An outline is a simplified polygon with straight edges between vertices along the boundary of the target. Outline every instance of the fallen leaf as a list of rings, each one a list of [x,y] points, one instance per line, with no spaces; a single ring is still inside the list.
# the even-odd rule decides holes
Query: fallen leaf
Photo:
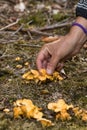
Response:
[[[50,93],[49,90],[45,89],[40,92],[43,94],[49,94]]]
[[[54,36],[51,36],[47,37],[40,39],[44,42],[52,42],[59,39],[59,36],[56,36],[52,37]]]
[[[15,60],[16,61],[20,61],[22,59],[20,57],[16,57]]]
[[[6,108],[2,111],[6,113],[10,112],[10,109]]]
[[[29,62],[25,62],[24,64],[25,66],[29,66]]]
[[[19,64],[17,65],[16,66],[17,69],[21,69],[22,67],[23,66]]]

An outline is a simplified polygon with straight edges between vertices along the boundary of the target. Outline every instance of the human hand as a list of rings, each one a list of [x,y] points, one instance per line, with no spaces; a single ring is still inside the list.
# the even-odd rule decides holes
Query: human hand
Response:
[[[63,42],[65,38],[64,37],[60,37],[59,39],[55,41],[44,45],[38,55],[37,60],[37,64],[38,70],[42,69],[42,68],[46,69],[48,74],[52,74],[56,67],[59,69],[61,68],[63,64],[61,63],[65,60],[64,59],[63,53],[67,52],[64,50],[68,47],[66,46],[65,46]],[[65,56],[68,54],[64,54]],[[64,46],[66,47],[63,47]]]
[[[42,68],[46,69],[46,70],[48,74],[52,74],[56,68],[57,67],[58,69],[61,68],[63,62],[74,55],[76,55],[80,50],[84,43],[86,39],[86,36],[83,31],[79,28],[75,26],[73,27],[72,27],[70,32],[66,35],[65,36],[61,36],[58,40],[55,41],[44,45],[38,55],[37,58],[36,62],[38,70],[42,69]]]

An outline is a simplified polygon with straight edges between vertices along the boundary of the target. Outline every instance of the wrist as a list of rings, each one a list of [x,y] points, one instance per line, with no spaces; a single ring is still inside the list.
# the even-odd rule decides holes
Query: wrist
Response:
[[[78,42],[82,44],[84,44],[85,40],[86,42],[87,37],[86,33],[84,33],[83,29],[81,27],[77,26],[72,26],[69,33],[69,36],[72,37],[73,40],[77,40],[75,41]],[[79,17],[78,17],[75,22],[81,25],[82,27],[83,25],[83,28],[87,29],[87,20],[85,18]]]
[[[82,24],[75,22],[71,24],[73,25],[71,26],[76,26],[79,27],[87,36],[87,30]]]

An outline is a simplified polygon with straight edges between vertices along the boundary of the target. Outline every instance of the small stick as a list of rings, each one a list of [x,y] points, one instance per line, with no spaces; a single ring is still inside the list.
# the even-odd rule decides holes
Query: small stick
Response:
[[[14,22],[0,29],[0,31],[1,31],[10,27],[18,23],[19,21],[19,19],[17,19],[16,22]]]
[[[9,40],[9,42],[6,40],[2,41],[0,41],[0,44],[12,44],[18,40]]]
[[[45,36],[51,36],[54,35],[50,33],[46,33],[39,30],[31,30],[29,29],[30,32],[33,33]]]
[[[30,39],[34,39],[33,38],[29,30],[27,32],[30,38]]]
[[[71,22],[66,22],[68,23],[56,24],[52,25],[41,28],[40,27],[40,31],[49,30],[57,28],[60,28],[66,26],[70,26],[71,24]]]
[[[36,48],[41,48],[41,46],[40,45],[36,45],[26,44],[16,44],[14,45],[26,47],[30,47],[33,48],[31,47]]]
[[[22,24],[13,34],[12,32],[12,36],[19,32],[23,27],[25,25]]]
[[[0,60],[6,58],[12,58],[16,56],[10,55],[2,55],[1,57],[0,55]]]

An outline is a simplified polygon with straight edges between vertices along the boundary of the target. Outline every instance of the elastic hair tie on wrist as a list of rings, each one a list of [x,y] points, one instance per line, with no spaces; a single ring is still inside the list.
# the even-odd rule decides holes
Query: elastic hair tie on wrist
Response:
[[[87,29],[82,25],[76,22],[72,23],[72,26],[77,26],[81,28],[86,35],[87,35]]]

